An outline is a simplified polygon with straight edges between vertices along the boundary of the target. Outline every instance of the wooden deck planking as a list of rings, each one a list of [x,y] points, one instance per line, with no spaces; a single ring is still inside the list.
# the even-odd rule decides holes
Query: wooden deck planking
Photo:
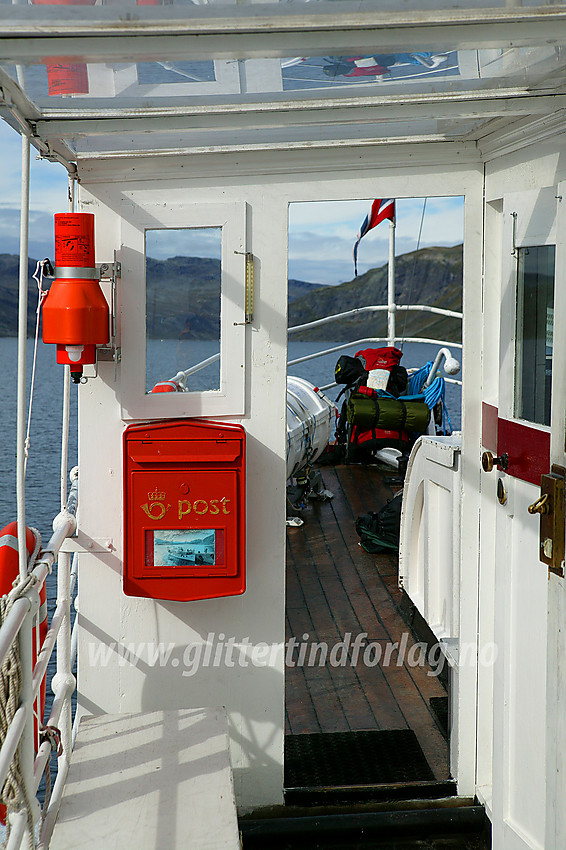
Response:
[[[340,499],[334,502],[335,515],[339,518],[341,531],[352,556],[359,577],[365,587],[371,588],[371,599],[381,621],[387,630],[390,641],[394,643],[400,639],[400,635],[407,634],[407,629],[399,615],[398,604],[400,597],[396,582],[391,582],[390,555],[368,556],[360,547],[354,525],[356,508],[365,513],[361,493],[369,492],[369,487],[363,488],[363,472],[370,479],[382,478],[377,471],[360,467],[346,467],[339,479],[345,496],[344,502]],[[417,666],[398,667],[395,662],[383,668],[399,705],[404,712],[410,727],[414,730],[433,770],[442,772],[446,769],[444,757],[440,754],[444,749],[444,741],[431,711],[428,700],[432,696],[444,696],[446,691],[436,677],[428,676],[429,671]],[[383,560],[386,564],[390,575],[389,586],[381,579],[380,566]],[[407,643],[407,654],[415,643],[409,633]],[[379,509],[379,504],[372,509]]]
[[[349,632],[353,639],[360,633],[367,633],[367,642],[392,645],[404,639],[407,654],[415,644],[399,613],[400,594],[397,585],[397,558],[392,555],[369,556],[360,546],[354,523],[358,515],[380,508],[394,492],[383,483],[383,475],[376,469],[358,466],[323,469],[325,484],[336,496],[328,503],[313,503],[305,513],[305,526],[288,529],[288,581],[287,590],[288,638],[293,636],[300,642],[307,633],[309,642],[325,641],[331,646]],[[310,732],[406,728],[414,730],[436,778],[445,779],[449,776],[447,745],[439,730],[429,705],[429,697],[446,695],[443,686],[426,668],[397,664],[398,654],[393,650],[388,664],[369,666],[360,658],[354,667],[349,657],[346,666],[315,666],[299,665],[287,669],[287,729],[295,734]],[[306,691],[310,694],[313,710],[306,709]]]
[[[362,622],[333,564],[328,564],[328,556],[324,562],[326,573],[322,579],[316,575],[316,568],[310,562],[310,569],[306,568],[304,562],[301,578],[301,604],[306,604],[303,600],[309,599],[309,620],[312,624],[312,630],[309,634],[312,641],[327,641],[330,647],[343,640],[346,633],[355,634],[363,631]],[[344,705],[344,713],[355,728],[383,728],[382,724],[371,708],[371,702],[367,699],[368,683],[360,681],[359,670],[364,674],[364,669],[347,664],[340,672],[339,682],[336,686],[340,694],[347,693],[347,699]],[[306,679],[316,678],[318,687],[320,678],[316,671],[319,668],[304,667]],[[381,692],[386,685],[380,670],[371,673],[371,679],[382,679]],[[374,628],[372,636],[385,638],[385,631]],[[374,695],[380,690],[376,682],[372,681],[370,689]],[[296,576],[296,563],[290,565],[290,573]],[[400,728],[400,719],[397,715],[395,727],[388,725],[388,728]],[[319,597],[321,587],[324,591],[324,600]],[[307,627],[309,621],[305,620],[301,623]],[[294,631],[297,638],[303,636]],[[300,535],[293,534],[293,540]],[[316,518],[313,514],[313,525]],[[303,528],[299,532],[305,533]],[[389,717],[390,723],[394,719]]]

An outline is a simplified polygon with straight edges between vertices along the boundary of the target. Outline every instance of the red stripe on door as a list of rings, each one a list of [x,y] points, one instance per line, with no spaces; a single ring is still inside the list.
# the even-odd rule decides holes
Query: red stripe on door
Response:
[[[550,472],[550,433],[515,421],[498,418],[497,423],[497,455],[507,454],[509,459],[507,473],[512,476],[534,484],[540,484],[541,475]]]

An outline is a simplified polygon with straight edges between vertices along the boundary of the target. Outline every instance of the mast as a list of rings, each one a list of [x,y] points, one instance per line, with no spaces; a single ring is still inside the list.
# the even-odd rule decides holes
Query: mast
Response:
[[[395,284],[395,218],[389,221],[389,250],[388,273],[388,346],[395,346],[396,326]]]

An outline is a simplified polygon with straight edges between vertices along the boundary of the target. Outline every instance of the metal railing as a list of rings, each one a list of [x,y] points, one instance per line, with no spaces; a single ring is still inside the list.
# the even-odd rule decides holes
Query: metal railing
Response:
[[[407,343],[438,345],[447,352],[445,356],[447,362],[456,363],[447,347],[461,349],[463,344],[455,342],[421,337],[400,337],[394,336],[392,340],[387,337],[371,337],[355,340],[330,348],[322,350],[288,361],[287,365],[291,366],[337,352],[346,350],[354,346],[369,344],[394,345],[398,342]],[[387,305],[372,305],[361,307],[288,328],[288,336],[293,334],[362,314],[374,312],[387,312],[391,308]],[[394,305],[394,312],[424,312],[463,320],[463,313],[426,305]],[[186,380],[189,376],[220,360],[220,353],[217,353],[184,370],[179,371],[176,375],[168,380],[177,384],[184,390]],[[445,381],[461,386],[461,380],[445,377]],[[333,382],[319,388],[322,390],[327,390],[337,385]],[[434,367],[434,375],[438,371],[441,361]],[[454,375],[457,370],[448,373]]]
[[[380,312],[388,312],[391,308],[387,305],[372,305],[370,306],[364,306],[341,313],[325,317],[306,323],[288,328],[288,334],[296,333],[304,330],[309,329],[365,313]],[[463,313],[448,310],[427,305],[393,305],[393,312],[407,312],[411,311],[420,312],[427,312],[448,317],[463,319]],[[400,339],[400,338],[394,335],[394,339]]]
[[[66,505],[53,522],[53,533],[46,547],[40,551],[25,581],[20,581],[8,595],[14,600],[0,628],[0,666],[2,666],[14,642],[19,641],[23,680],[31,678],[31,688],[21,690],[18,706],[0,749],[0,788],[4,787],[5,780],[17,754],[21,762],[27,751],[21,746],[27,731],[33,738],[34,706],[39,696],[53,650],[57,649],[57,671],[51,683],[54,697],[46,727],[50,727],[59,733],[63,752],[58,758],[57,779],[43,813],[38,835],[29,836],[27,807],[9,814],[10,833],[6,846],[7,850],[19,848],[28,832],[27,843],[44,849],[48,846],[71,756],[72,742],[71,700],[76,684],[73,669],[74,662],[71,635],[71,603],[77,577],[77,564],[75,558],[72,565],[69,553],[59,553],[64,541],[73,535],[76,529],[76,512],[78,488],[78,471],[75,467],[71,474],[72,483]],[[57,599],[55,612],[34,666],[32,660],[31,649],[34,631],[38,623],[39,593],[57,561]],[[25,796],[31,801],[33,819],[38,820],[40,809],[36,796],[43,775],[52,753],[52,746],[49,740],[43,740],[29,763],[20,764]],[[38,730],[44,718],[38,716]]]

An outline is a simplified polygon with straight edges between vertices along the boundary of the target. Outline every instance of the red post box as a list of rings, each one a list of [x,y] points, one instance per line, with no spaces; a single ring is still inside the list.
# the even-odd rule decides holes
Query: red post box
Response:
[[[172,420],[130,425],[124,433],[124,553],[123,584],[125,595],[177,601],[189,601],[241,594],[245,589],[245,431],[241,425],[193,419],[189,420]]]

